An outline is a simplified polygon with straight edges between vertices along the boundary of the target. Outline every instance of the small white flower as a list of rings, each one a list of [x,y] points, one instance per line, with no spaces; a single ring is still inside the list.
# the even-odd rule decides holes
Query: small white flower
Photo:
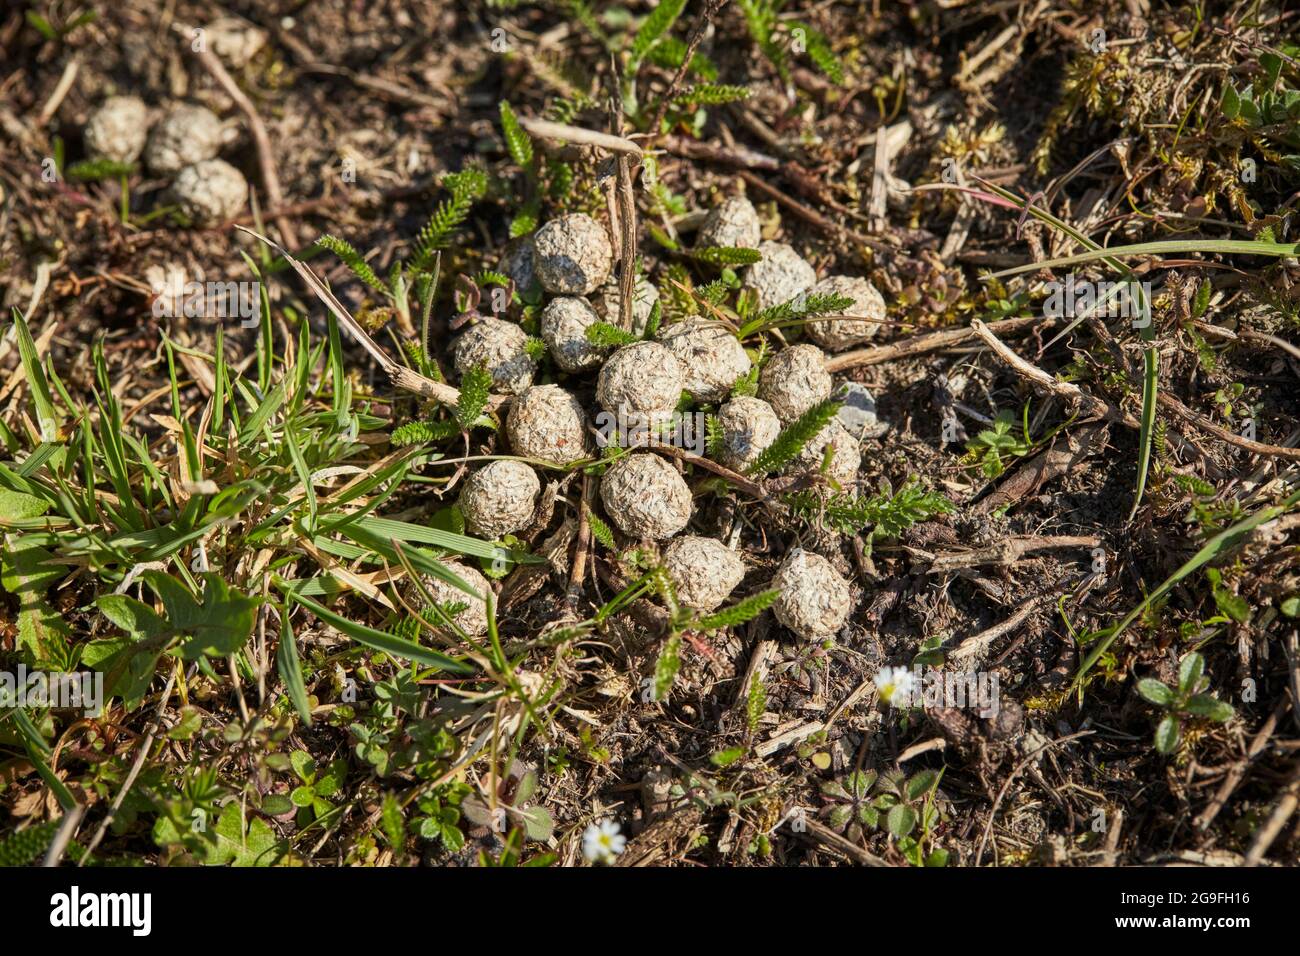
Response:
[[[606,819],[589,825],[583,833],[583,855],[589,861],[610,864],[625,849],[626,837],[621,834],[619,823]]]
[[[917,682],[914,674],[905,667],[885,667],[878,672],[874,679],[881,700],[887,703],[894,703],[899,706],[907,706]]]

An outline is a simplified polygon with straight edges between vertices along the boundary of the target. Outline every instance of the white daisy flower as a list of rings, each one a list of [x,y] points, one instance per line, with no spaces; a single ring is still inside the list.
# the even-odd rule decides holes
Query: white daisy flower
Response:
[[[626,837],[621,834],[619,823],[607,819],[589,825],[583,833],[583,855],[589,861],[610,864],[616,857],[623,852],[626,844]]]
[[[878,672],[874,679],[881,700],[900,706],[907,706],[911,696],[916,687],[916,679],[912,671],[903,667],[885,667]]]

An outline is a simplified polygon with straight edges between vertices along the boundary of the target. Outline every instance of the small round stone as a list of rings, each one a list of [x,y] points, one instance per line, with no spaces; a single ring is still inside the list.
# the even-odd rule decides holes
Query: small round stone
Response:
[[[576,373],[597,367],[609,349],[592,344],[586,337],[586,330],[601,320],[596,312],[585,299],[577,297],[557,297],[550,302],[543,311],[540,324],[541,337],[546,343],[552,357],[558,367],[567,373]]]
[[[212,225],[230,220],[242,211],[248,198],[248,185],[242,173],[224,160],[210,159],[183,168],[176,177],[172,189],[181,211],[193,222],[200,225]]]
[[[601,498],[607,516],[626,535],[635,539],[664,540],[686,527],[691,514],[692,496],[686,482],[671,465],[654,453],[633,453],[621,458],[608,467],[600,483]]]
[[[638,276],[634,284],[632,312],[632,331],[638,334],[643,334],[654,306],[659,300],[658,289],[642,276]],[[621,296],[617,281],[612,280],[601,287],[592,299],[592,303],[598,313],[604,317],[603,321],[618,326],[620,322]]]
[[[222,123],[216,115],[204,107],[191,104],[179,104],[171,109],[154,127],[149,136],[145,152],[145,158],[150,170],[159,175],[172,175],[187,167],[216,157],[222,146],[223,136]]]
[[[761,224],[757,212],[751,201],[743,196],[732,196],[709,212],[699,230],[696,242],[697,248],[724,247],[758,248],[761,238]]]
[[[737,396],[719,408],[718,419],[722,436],[722,445],[719,456],[719,463],[737,471],[743,471],[755,462],[761,453],[774,442],[781,430],[781,423],[770,405],[761,399],[747,396]]]
[[[243,68],[267,43],[267,36],[265,32],[251,23],[238,17],[220,17],[207,24],[205,29],[209,46],[219,57],[237,68]]]
[[[512,402],[507,415],[507,431],[511,447],[518,456],[560,464],[564,464],[584,457],[587,447],[584,408],[575,397],[556,384],[532,386]]]
[[[831,276],[816,284],[812,290],[812,294],[841,296],[853,299],[853,304],[841,312],[829,314],[807,323],[806,327],[810,337],[826,350],[837,351],[865,342],[876,336],[886,313],[885,301],[878,290],[864,278],[846,276]],[[874,321],[847,320],[840,317],[846,315],[857,316]]]
[[[106,99],[90,117],[84,133],[87,150],[92,156],[111,160],[122,163],[133,163],[138,159],[145,145],[148,129],[148,115],[144,102],[135,96],[114,96]]]
[[[657,342],[643,341],[619,348],[605,363],[598,374],[597,397],[601,406],[608,411],[617,413],[621,410],[633,412],[670,412],[675,409],[685,386],[684,370],[671,350]]]
[[[832,377],[825,367],[825,356],[815,345],[797,344],[783,349],[765,363],[759,378],[758,396],[768,402],[783,424],[789,424],[814,405],[830,397],[833,384]]]
[[[534,263],[537,275],[544,287],[553,294],[586,295],[596,290],[609,278],[613,256],[612,247],[605,229],[591,217],[584,214],[570,214],[550,221],[538,230],[534,238]]]
[[[487,539],[494,540],[527,527],[533,519],[537,498],[541,490],[540,481],[533,469],[523,462],[511,460],[496,460],[473,473],[465,483],[459,501],[468,528],[474,534]]]
[[[827,559],[815,553],[796,548],[789,553],[773,580],[772,586],[781,592],[773,606],[773,611],[778,621],[804,640],[819,640],[833,636],[845,624],[851,609],[851,597],[848,583],[835,569]]]
[[[663,564],[673,584],[679,604],[702,612],[711,612],[723,603],[744,577],[745,565],[740,556],[721,542],[711,538],[687,535],[673,539],[663,551]]]
[[[868,437],[879,438],[889,430],[889,424],[879,419],[875,400],[871,391],[866,385],[856,382],[840,382],[832,396],[843,403],[837,414],[838,420],[850,433],[860,439]]]
[[[434,577],[426,575],[422,577],[422,583],[436,603],[445,607],[453,605],[467,605],[463,609],[451,616],[451,620],[468,636],[481,636],[488,631],[486,604],[482,597],[472,597],[459,588]],[[485,595],[490,589],[487,579],[477,570],[455,561],[442,560],[443,566],[464,581],[480,595]],[[417,588],[411,587],[407,599],[412,606],[423,612],[421,605],[423,601]],[[433,625],[443,624],[443,616],[431,611],[421,615]]]
[[[527,296],[541,292],[541,286],[536,274],[534,263],[534,242],[531,235],[513,240],[507,245],[499,264],[499,270],[513,280],[520,295]]]
[[[832,419],[819,433],[804,446],[789,467],[791,472],[819,469],[828,445],[834,450],[827,474],[848,491],[856,480],[861,463],[861,454],[859,442],[837,419]]]
[[[721,324],[698,318],[688,318],[661,331],[659,338],[675,355],[685,372],[685,388],[700,402],[716,402],[725,398],[736,381],[750,371],[751,363],[742,345],[733,333]]]
[[[518,394],[530,387],[537,364],[527,350],[528,335],[517,324],[494,318],[482,318],[458,338],[453,349],[454,364],[461,377],[476,365],[485,364],[495,387],[510,394]]]
[[[743,287],[754,291],[757,295],[758,308],[763,309],[788,302],[809,291],[817,281],[814,269],[788,244],[770,241],[764,241],[757,247],[762,259],[747,268],[743,281]]]

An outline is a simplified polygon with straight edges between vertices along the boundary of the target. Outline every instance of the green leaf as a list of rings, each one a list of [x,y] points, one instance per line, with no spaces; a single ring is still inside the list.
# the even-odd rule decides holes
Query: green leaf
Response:
[[[1179,690],[1185,695],[1196,693],[1203,677],[1205,667],[1203,656],[1194,651],[1187,654],[1181,661],[1178,676],[1178,682]]]
[[[58,442],[58,417],[45,373],[25,319],[20,311],[14,306],[12,314],[18,341],[20,357],[29,388],[42,442]]]
[[[754,91],[745,86],[718,84],[698,84],[689,87],[673,99],[673,105],[680,108],[690,105],[707,106],[724,104],[744,100],[750,97]]]
[[[413,272],[427,271],[438,251],[448,245],[452,232],[465,221],[473,204],[485,195],[488,183],[486,173],[479,169],[471,167],[456,173],[444,176],[442,186],[451,191],[451,197],[438,206],[416,239],[412,258],[408,264]]]
[[[266,822],[258,817],[252,817],[245,831],[244,818],[244,808],[238,799],[224,805],[214,830],[215,841],[208,848],[204,862],[208,865],[232,865],[236,867],[263,867],[273,865],[285,851]]]
[[[666,641],[656,662],[654,681],[654,700],[660,701],[665,699],[671,688],[680,667],[680,652],[682,637],[678,634],[673,634]]]
[[[381,810],[381,825],[386,839],[393,850],[400,854],[405,844],[406,832],[405,821],[401,804],[392,793],[384,793]]]
[[[695,624],[697,628],[704,631],[735,627],[756,617],[773,604],[780,595],[779,589],[771,589],[751,596],[740,601],[731,607],[702,618]]]
[[[1186,712],[1195,716],[1203,717],[1221,723],[1231,719],[1235,712],[1234,708],[1229,704],[1206,694],[1198,694],[1193,696],[1186,702],[1185,707]]]
[[[26,10],[25,17],[28,23],[49,41],[57,41],[59,38],[59,34],[51,24],[43,17],[34,10]]]
[[[530,840],[544,842],[552,838],[554,826],[550,813],[547,809],[541,806],[534,806],[515,811],[523,823],[526,835]]]
[[[587,517],[592,536],[603,546],[612,551],[616,550],[616,542],[611,528],[595,514],[589,512]]]
[[[1253,615],[1248,601],[1216,580],[1212,585],[1212,595],[1219,611],[1235,622],[1241,624],[1247,623]]]
[[[74,163],[65,170],[66,178],[73,181],[92,182],[113,178],[118,178],[132,174],[136,168],[135,164],[122,162],[102,157]]]
[[[844,86],[845,75],[842,63],[831,48],[830,42],[824,34],[803,22],[797,22],[792,27],[792,31],[802,30],[804,34],[804,46],[809,57],[834,85]]]
[[[1202,280],[1199,284],[1194,299],[1192,309],[1192,317],[1199,318],[1203,317],[1208,309],[1209,304],[1213,291],[1213,284],[1208,278]]]
[[[1139,694],[1149,702],[1158,706],[1167,708],[1173,705],[1175,698],[1173,690],[1158,680],[1150,678],[1145,678],[1138,681],[1137,688]]]
[[[0,558],[0,587],[18,599],[18,646],[26,650],[32,663],[58,663],[64,661],[71,632],[63,618],[46,602],[46,592],[51,586],[65,577],[71,568],[55,562],[55,556],[37,544],[32,536],[6,535],[0,540],[4,545]]]
[[[1176,715],[1171,714],[1164,717],[1160,722],[1156,730],[1154,741],[1157,751],[1163,754],[1172,753],[1177,747],[1181,732],[1181,722]]]
[[[289,589],[287,595],[326,623],[330,624],[361,644],[406,660],[458,674],[471,674],[475,671],[471,666],[415,643],[345,618],[306,597]]]
[[[771,445],[766,448],[746,470],[747,474],[756,475],[765,474],[778,470],[796,458],[804,447],[818,435],[836,415],[842,403],[834,398],[824,400],[814,405],[781,431]]]
[[[460,433],[459,423],[455,421],[418,421],[406,423],[394,429],[390,435],[390,443],[395,447],[402,447],[414,444],[421,444],[446,440]]]
[[[608,323],[598,321],[588,326],[584,333],[588,342],[599,347],[616,347],[633,344],[640,341],[640,336]]]
[[[845,788],[849,796],[856,800],[864,800],[877,781],[878,775],[876,771],[854,771],[845,778]]]
[[[1235,240],[1187,240],[1163,240],[1092,249],[1069,256],[1032,262],[1026,265],[1009,268],[990,275],[986,279],[997,279],[1042,269],[1061,269],[1085,263],[1124,256],[1207,253],[1253,255],[1285,258],[1300,255],[1300,243],[1278,243],[1270,241]]]
[[[744,747],[733,747],[714,753],[710,755],[710,762],[715,766],[721,768],[726,767],[733,763],[744,755],[745,751]]]
[[[684,8],[686,0],[661,0],[641,24],[633,40],[629,60],[628,74],[634,76],[636,68],[654,46],[672,26]]]
[[[916,800],[933,789],[937,784],[940,775],[934,770],[924,770],[915,774],[907,780],[904,789],[905,796],[909,800]]]
[[[286,690],[304,724],[310,727],[311,721],[311,707],[306,691],[296,644],[295,636],[287,609],[281,611],[281,630],[276,654],[277,670],[285,684]]]
[[[1272,52],[1264,52],[1259,55],[1259,63],[1265,72],[1266,81],[1265,88],[1268,92],[1272,92],[1275,88],[1279,79],[1283,63],[1281,56]]]
[[[127,637],[118,637],[93,641],[84,646],[81,655],[81,663],[105,674],[105,691],[107,695],[120,697],[129,711],[139,705],[155,674],[159,658],[173,639],[169,631],[137,640]]]
[[[96,598],[94,603],[111,622],[134,638],[150,637],[164,632],[167,628],[167,623],[156,614],[153,609],[139,601],[126,595],[108,594]]]
[[[534,151],[530,137],[520,124],[514,111],[508,101],[502,100],[499,105],[499,109],[504,135],[509,153],[516,164],[522,168],[529,168],[534,158]]]
[[[345,240],[325,233],[316,240],[316,246],[333,252],[345,263],[355,276],[375,291],[387,296],[391,293],[387,286],[374,271],[358,250]]]
[[[696,260],[714,265],[747,265],[761,261],[762,255],[757,249],[742,247],[703,247],[690,252],[691,257]]]
[[[888,832],[897,838],[906,837],[915,827],[917,820],[916,811],[906,804],[900,803],[891,808],[887,813],[885,826]]]
[[[162,600],[167,611],[168,622],[173,629],[186,635],[179,648],[183,660],[194,661],[204,656],[223,658],[241,649],[251,636],[260,600],[232,590],[220,576],[212,572],[203,573],[204,592],[201,604],[193,598],[183,584],[162,572],[150,570],[143,575]]]
[[[24,493],[0,488],[0,522],[9,521],[18,521],[38,517],[45,514],[50,507],[50,503],[44,499]]]
[[[1235,119],[1240,115],[1241,109],[1241,98],[1230,83],[1225,83],[1221,100],[1221,109],[1226,118],[1230,120]]]
[[[467,369],[462,377],[459,397],[455,411],[455,417],[462,430],[468,432],[475,426],[484,410],[490,397],[490,390],[492,383],[492,377],[484,362]]]
[[[31,865],[44,854],[60,826],[61,820],[58,819],[32,825],[0,841],[0,867],[23,867]]]

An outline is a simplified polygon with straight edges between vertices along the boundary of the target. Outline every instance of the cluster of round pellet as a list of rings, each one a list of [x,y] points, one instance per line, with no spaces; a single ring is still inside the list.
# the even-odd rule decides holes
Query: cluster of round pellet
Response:
[[[469,532],[495,541],[534,525],[542,485],[534,466],[568,464],[590,455],[592,423],[628,415],[645,424],[672,421],[684,402],[712,407],[716,420],[708,452],[722,467],[750,473],[786,427],[833,394],[826,353],[860,344],[875,335],[885,313],[884,299],[864,277],[831,276],[819,281],[813,268],[788,244],[762,240],[762,225],[753,204],[735,196],[719,204],[700,224],[695,248],[742,247],[758,249],[761,259],[736,271],[760,310],[816,294],[849,298],[852,304],[806,322],[807,340],[781,348],[767,360],[746,394],[736,386],[752,376],[754,358],[726,324],[701,314],[662,324],[650,335],[646,328],[660,293],[642,277],[637,277],[632,305],[632,333],[642,337],[631,344],[609,345],[613,335],[592,336],[597,324],[621,326],[621,295],[610,234],[602,223],[582,213],[548,220],[532,236],[510,242],[498,266],[535,310],[536,332],[550,361],[542,364],[539,347],[518,323],[483,317],[458,335],[451,354],[462,377],[473,365],[487,366],[495,390],[511,396],[504,426],[511,459],[499,459],[474,471],[463,485],[459,503]],[[599,476],[598,493],[603,519],[628,541],[657,549],[680,604],[706,614],[722,607],[747,573],[743,556],[721,540],[689,533],[695,504],[680,463],[651,449],[631,447],[613,456]],[[786,556],[771,583],[780,593],[774,607],[776,619],[802,639],[824,641],[845,625],[852,605],[849,583],[824,556],[797,547]],[[860,441],[867,432],[859,401],[852,407],[857,417],[832,418],[784,469],[792,474],[821,469],[843,490],[852,491],[861,463]],[[594,394],[590,410],[580,397]]]
[[[110,96],[91,114],[84,132],[85,146],[92,157],[130,164],[142,157],[150,172],[172,180],[171,192],[179,209],[197,225],[210,225],[234,218],[245,206],[250,188],[239,170],[217,156],[227,140],[227,127],[206,107],[184,103],[173,105],[150,127],[148,108],[138,97]]]

